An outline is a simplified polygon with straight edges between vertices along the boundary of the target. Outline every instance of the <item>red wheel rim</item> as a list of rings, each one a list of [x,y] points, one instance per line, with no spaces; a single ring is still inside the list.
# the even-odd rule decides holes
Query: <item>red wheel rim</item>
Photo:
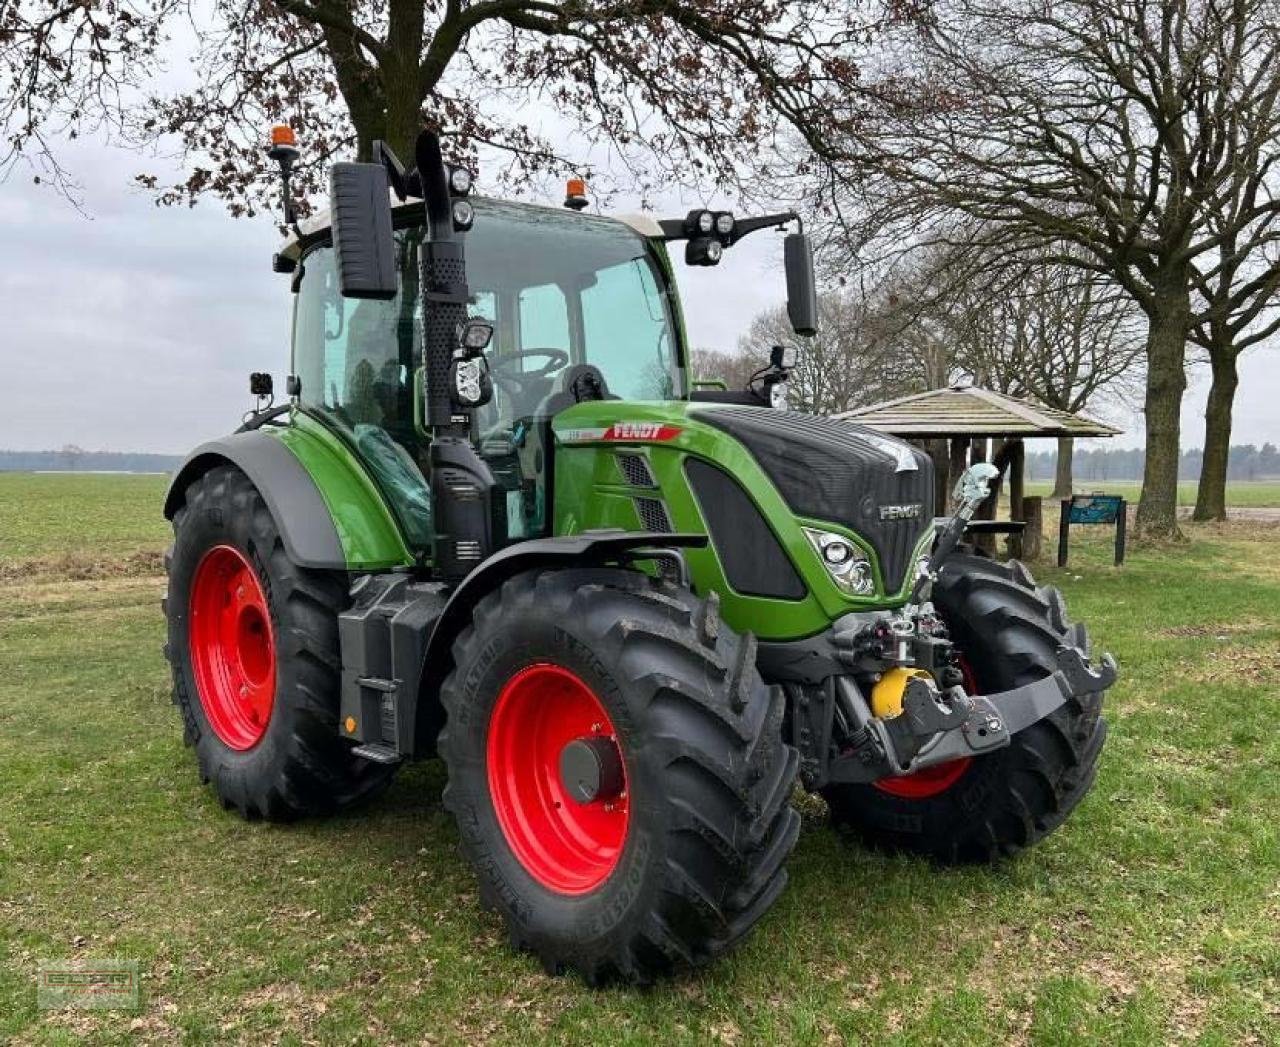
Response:
[[[621,792],[616,796],[581,803],[568,792],[561,779],[560,756],[570,742],[601,737],[617,743],[616,730],[602,703],[588,685],[572,672],[554,664],[536,664],[520,670],[502,687],[490,716],[487,743],[487,777],[495,813],[510,848],[527,872],[543,887],[564,895],[582,895],[600,886],[611,875],[621,856],[629,825],[629,800],[624,767]]]
[[[269,725],[276,689],[275,645],[268,603],[256,570],[242,552],[226,544],[209,549],[197,566],[191,588],[189,606],[189,649],[198,694],[208,723],[218,737],[230,748],[241,751],[251,749],[261,740]]]
[[[972,761],[972,757],[963,757],[925,768],[910,775],[882,779],[874,783],[875,787],[886,793],[902,799],[915,800],[927,799],[944,793],[958,782],[968,769]],[[965,689],[970,694],[978,694],[976,679],[967,661],[961,658],[959,664]]]

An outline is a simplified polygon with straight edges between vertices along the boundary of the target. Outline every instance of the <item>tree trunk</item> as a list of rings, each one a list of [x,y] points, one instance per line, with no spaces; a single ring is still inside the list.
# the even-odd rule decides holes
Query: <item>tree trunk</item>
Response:
[[[1177,491],[1180,450],[1180,410],[1186,384],[1185,365],[1185,346],[1190,314],[1190,297],[1187,279],[1176,274],[1164,274],[1153,297],[1146,348],[1148,365],[1144,409],[1146,433],[1144,477],[1136,521],[1137,534],[1152,537],[1180,537],[1177,521]]]
[[[1055,499],[1069,498],[1073,492],[1073,463],[1074,437],[1059,437],[1057,441],[1057,455],[1055,469],[1055,484],[1051,497]]]
[[[1212,380],[1207,402],[1204,452],[1193,519],[1202,521],[1226,519],[1225,489],[1226,485],[1234,396],[1238,385],[1237,360],[1234,351],[1215,348],[1211,354]]]

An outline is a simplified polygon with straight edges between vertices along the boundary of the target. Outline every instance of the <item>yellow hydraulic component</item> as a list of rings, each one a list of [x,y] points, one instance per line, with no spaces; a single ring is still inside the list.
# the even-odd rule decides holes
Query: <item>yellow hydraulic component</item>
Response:
[[[909,680],[916,676],[932,681],[932,675],[923,669],[896,666],[886,671],[872,689],[871,698],[872,713],[878,718],[890,718],[898,716],[903,710],[903,696]]]

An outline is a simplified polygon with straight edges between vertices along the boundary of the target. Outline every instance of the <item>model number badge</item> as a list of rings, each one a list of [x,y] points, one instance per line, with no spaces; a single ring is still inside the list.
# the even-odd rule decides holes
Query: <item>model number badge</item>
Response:
[[[884,520],[896,520],[911,519],[920,517],[922,512],[922,503],[912,503],[908,504],[884,505],[879,506],[879,519]]]

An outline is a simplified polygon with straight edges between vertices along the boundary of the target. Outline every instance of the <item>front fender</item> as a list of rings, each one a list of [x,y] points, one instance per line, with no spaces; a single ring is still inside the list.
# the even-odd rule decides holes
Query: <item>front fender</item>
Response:
[[[593,566],[622,563],[643,559],[642,552],[705,547],[708,539],[702,534],[637,532],[609,529],[522,541],[502,549],[483,562],[457,586],[434,625],[423,657],[419,700],[432,704],[434,715],[420,715],[416,751],[421,753],[433,751],[435,734],[443,723],[438,698],[439,689],[452,665],[451,646],[470,619],[472,611],[484,595],[499,587],[508,579],[527,570],[542,568]]]

